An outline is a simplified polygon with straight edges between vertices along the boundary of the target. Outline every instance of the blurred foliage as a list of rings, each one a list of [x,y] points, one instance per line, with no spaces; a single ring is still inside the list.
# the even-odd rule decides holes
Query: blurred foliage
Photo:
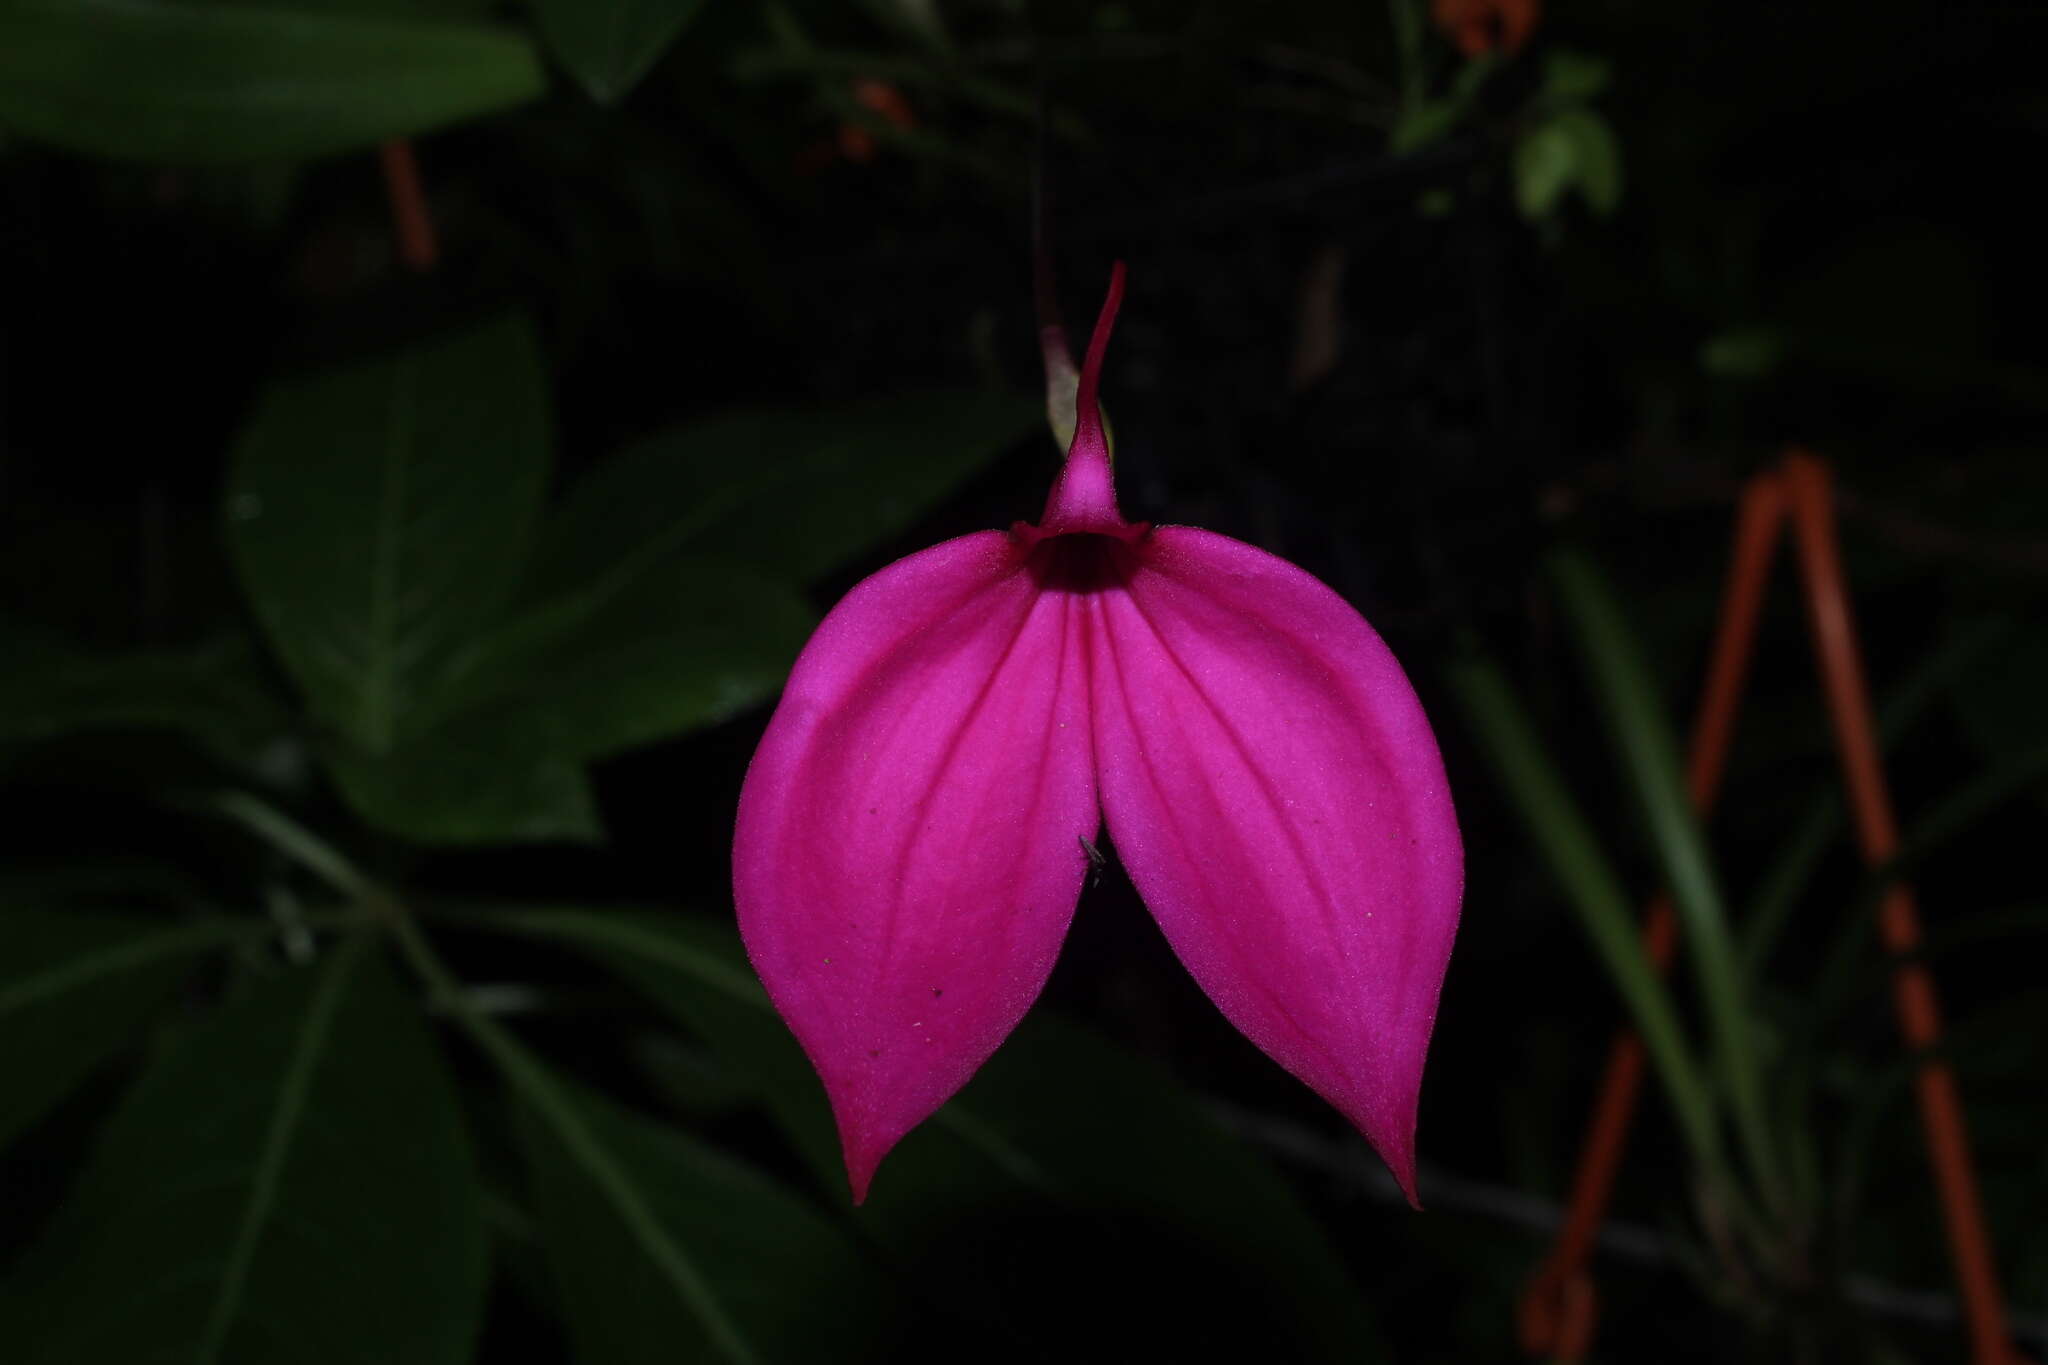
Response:
[[[725,1360],[1507,1359],[1518,1288],[1544,1251],[1609,1033],[1629,1010],[1650,1027],[1673,1104],[1647,1104],[1597,1266],[1604,1359],[1960,1359],[1942,1241],[1869,917],[1878,883],[1849,857],[1798,607],[1774,596],[1721,811],[1704,831],[1685,818],[1668,749],[1704,658],[1739,481],[1799,440],[1835,462],[1857,606],[1916,880],[2010,1299],[2037,1350],[2048,1345],[2048,1171],[2040,1161],[2048,1008],[2036,965],[2048,919],[2027,859],[2048,799],[2048,367],[2026,289],[2040,234],[2010,198],[2047,137],[2037,6],[1713,4],[919,0],[0,0],[0,1190],[0,1339],[10,1362]],[[1438,725],[1471,851],[1466,921],[1442,1003],[1422,1122],[1424,1217],[1410,1215],[1358,1139],[1233,1034],[1177,969],[1115,870],[1088,893],[1044,1007],[849,1209],[821,1091],[739,954],[726,896],[733,801],[768,702],[821,611],[892,555],[1036,512],[1052,469],[1029,276],[1034,165],[1072,316],[1087,316],[1113,257],[1133,284],[1106,383],[1131,514],[1208,525],[1295,558],[1358,603],[1407,663]],[[376,148],[402,136],[417,149],[439,264],[403,265]],[[1664,881],[1680,895],[1693,959],[1664,984],[1634,954],[1631,901]],[[1727,1242],[1713,1219],[1749,1197],[1766,1214]]]

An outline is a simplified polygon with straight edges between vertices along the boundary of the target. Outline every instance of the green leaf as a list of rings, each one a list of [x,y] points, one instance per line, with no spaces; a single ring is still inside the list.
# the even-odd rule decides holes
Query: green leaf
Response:
[[[453,1019],[490,1058],[560,1157],[616,1221],[634,1252],[651,1267],[654,1290],[686,1316],[691,1335],[700,1338],[715,1358],[746,1365],[759,1359],[748,1325],[734,1316],[719,1269],[703,1266],[680,1230],[672,1228],[644,1182],[616,1148],[602,1116],[589,1111],[586,1103],[475,1005],[415,923],[400,916],[391,925],[398,946]]]
[[[73,660],[79,651],[59,634],[41,625],[10,614],[0,614],[0,644],[11,669],[41,670],[60,666]]]
[[[1761,981],[1765,966],[1792,915],[1802,903],[1826,852],[1841,839],[1844,823],[1838,772],[1831,769],[1809,803],[1807,814],[1781,844],[1736,920],[1739,951],[1746,976]],[[1880,753],[1890,753],[1899,737],[1911,728],[1935,701],[1979,678],[1999,663],[1999,647],[2011,638],[2009,625],[1994,618],[1979,618],[1953,630],[1893,685],[1878,710]]]
[[[702,5],[704,0],[531,0],[539,26],[558,59],[569,68],[596,99],[609,103],[621,99],[633,88]]]
[[[1407,104],[1389,135],[1388,151],[1395,156],[1407,155],[1428,146],[1449,134],[1467,114],[1488,79],[1499,66],[1497,54],[1487,53],[1470,60],[1460,69],[1448,92],[1440,99],[1414,101]]]
[[[1611,81],[1611,65],[1607,60],[1593,55],[1568,49],[1556,48],[1546,53],[1544,58],[1542,96],[1562,102],[1574,102],[1588,100],[1602,92]]]
[[[1598,709],[1645,822],[1685,934],[1685,957],[1694,969],[1714,1045],[1713,1058],[1753,1172],[1769,1195],[1782,1194],[1777,1155],[1768,1135],[1761,1059],[1749,997],[1711,857],[1684,783],[1676,738],[1642,652],[1603,576],[1582,555],[1559,551],[1548,565],[1600,703]]]
[[[369,823],[418,843],[448,845],[598,840],[602,833],[582,763],[722,720],[776,691],[816,621],[795,590],[736,565],[669,559],[608,598],[562,599],[534,609],[479,644],[465,684],[478,690],[436,727],[381,757],[345,743],[330,748],[326,761],[352,807]]]
[[[1388,150],[1392,155],[1401,156],[1410,154],[1440,140],[1454,128],[1463,110],[1449,100],[1428,100],[1403,113],[1396,122],[1388,137]]]
[[[534,341],[523,322],[507,320],[350,367],[273,385],[238,443],[226,503],[230,547],[259,619],[322,721],[372,755],[387,755],[428,721],[459,678],[473,640],[497,617],[517,578],[542,501],[550,461],[546,379]]]
[[[21,1277],[3,1315],[10,1356],[31,1365],[150,1360],[334,1363],[381,1361],[457,1365],[469,1359],[482,1308],[488,1258],[478,1191],[454,1096],[418,1014],[358,939],[313,968],[282,971],[224,1009],[159,1061],[113,1118],[71,1201]]]
[[[948,1275],[956,1292],[970,1296],[994,1283],[1006,1286],[982,1306],[1049,1357],[1058,1358],[1064,1344],[1084,1336],[1102,1360],[1248,1358],[1362,1363],[1393,1358],[1324,1232],[1262,1156],[1223,1131],[1197,1096],[1163,1070],[1084,1029],[1038,1012],[1026,1019],[954,1101],[904,1141],[879,1174],[862,1220],[919,1275]],[[1037,1322],[1015,1324],[1014,1303],[1031,1302]],[[1373,1160],[1361,1140],[1356,1150],[1362,1163]]]
[[[777,1015],[746,960],[731,925],[695,915],[646,911],[527,911],[496,918],[495,927],[568,943],[628,980],[691,1031],[713,1045],[751,1092],[768,1107],[815,1175],[819,1189],[837,1197],[845,1192],[845,1173],[835,1126],[822,1087],[801,1048]]]
[[[1604,118],[1590,110],[1578,108],[1557,116],[1576,145],[1577,181],[1579,190],[1589,207],[1599,216],[1611,214],[1619,205],[1623,185],[1620,147],[1611,127]]]
[[[1725,1185],[1715,1097],[1694,1057],[1668,986],[1645,952],[1630,899],[1583,811],[1572,797],[1527,712],[1496,666],[1476,656],[1456,664],[1447,674],[1473,732],[1592,943],[1641,1035],[1694,1161]]]
[[[561,596],[532,608],[484,645],[478,670],[499,692],[489,709],[511,715],[554,752],[576,758],[600,757],[726,719],[775,692],[817,620],[798,591],[735,562],[667,558],[608,592]]]
[[[1525,218],[1532,220],[1546,218],[1555,211],[1576,177],[1577,148],[1574,139],[1553,120],[1544,122],[1520,137],[1514,146],[1512,160],[1517,208]]]
[[[893,1358],[883,1347],[889,1324],[889,1288],[857,1257],[846,1235],[805,1202],[760,1173],[676,1131],[628,1114],[605,1101],[557,1082],[562,1102],[572,1107],[589,1139],[608,1153],[643,1212],[685,1253],[704,1290],[732,1323],[740,1349],[723,1348],[703,1327],[692,1295],[674,1283],[674,1267],[652,1253],[544,1115],[522,1106],[520,1130],[533,1175],[534,1200],[579,1365],[666,1365],[680,1359],[724,1358],[800,1362],[866,1361]]]
[[[1619,145],[1609,125],[1597,114],[1586,108],[1570,108],[1553,116],[1519,138],[1512,153],[1517,207],[1528,220],[1545,219],[1557,211],[1566,193],[1576,188],[1593,211],[1604,216],[1618,205],[1622,188]]]
[[[512,711],[491,711],[460,717],[391,754],[380,755],[340,742],[322,755],[348,805],[371,826],[424,846],[462,846],[558,842],[598,842],[603,836],[595,801],[581,762],[553,750],[544,737]]]
[[[25,658],[10,653],[10,667],[0,673],[0,745],[36,743],[91,732],[166,731],[182,735],[225,764],[248,767],[289,728],[283,709],[263,679],[245,642],[238,639],[191,651],[97,656],[58,648]]]
[[[288,9],[295,12],[398,19],[477,20],[487,17],[498,5],[498,0],[176,0],[177,3],[216,8],[232,6],[260,9]]]
[[[1042,417],[1033,401],[1006,394],[928,393],[814,412],[749,411],[698,422],[655,436],[629,449],[580,483],[543,537],[535,579],[538,596],[617,592],[672,554],[725,557],[789,581],[809,582],[880,544],[1035,427]]]
[[[166,925],[165,921],[78,911],[14,911],[0,915],[0,1147],[58,1103],[97,1066],[136,1041],[145,1020],[162,1003],[200,954],[223,941],[213,926]]]
[[[1371,1360],[1385,1354],[1323,1234],[1262,1159],[1223,1133],[1204,1109],[1165,1074],[1076,1028],[1028,1019],[960,1096],[915,1132],[889,1160],[859,1218],[863,1227],[924,1274],[961,1277],[961,1284],[927,1283],[929,1297],[958,1290],[968,1302],[996,1281],[1013,1290],[967,1310],[1002,1319],[1004,1297],[1049,1303],[1032,1328],[1048,1351],[1086,1329],[1105,1359],[1136,1353],[1149,1341],[1169,1357],[1180,1329],[1190,1350],[1208,1333],[1282,1340],[1276,1359]],[[821,1084],[756,981],[730,925],[677,913],[565,910],[498,915],[496,928],[564,941],[619,972],[726,1058],[734,1075],[753,1085],[834,1199],[847,1197],[838,1143]],[[1185,1275],[1218,1283],[1215,1311],[1194,1322],[1173,1307],[1184,1302]],[[1041,1248],[1011,1242],[1022,1219],[1030,1236],[1059,1243]]]
[[[515,105],[542,93],[546,79],[530,44],[518,34],[482,25],[405,21],[275,8],[154,3],[150,0],[0,0],[0,125],[88,154],[186,164],[327,155],[429,130]]]
[[[1720,378],[1743,379],[1761,378],[1775,372],[1784,360],[1785,344],[1783,335],[1769,327],[1745,327],[1725,330],[1710,337],[1701,344],[1698,360],[1703,372]]]
[[[1890,877],[1909,871],[1952,839],[1974,831],[1986,815],[2018,795],[2040,789],[2048,774],[2048,742],[2039,741],[2001,756],[1984,771],[1934,803],[1918,811],[1905,832],[1901,846],[1883,875]]]

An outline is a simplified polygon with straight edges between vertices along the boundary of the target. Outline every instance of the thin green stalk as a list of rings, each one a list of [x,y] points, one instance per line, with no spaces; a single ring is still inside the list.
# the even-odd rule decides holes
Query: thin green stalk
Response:
[[[229,944],[253,934],[267,933],[270,927],[259,922],[216,921],[191,924],[135,937],[104,950],[75,957],[49,969],[7,983],[0,991],[0,1016],[82,987],[97,979],[136,968],[157,959]]]
[[[373,899],[375,890],[369,878],[332,846],[271,805],[248,793],[228,791],[212,795],[204,801],[205,807],[223,815],[251,831],[281,853],[328,884],[330,888],[358,902]]]
[[[306,1106],[318,1062],[329,1044],[334,1020],[352,974],[362,959],[369,936],[361,933],[345,940],[326,965],[291,1044],[288,1063],[275,1096],[233,1242],[219,1271],[210,1311],[193,1354],[200,1365],[216,1365],[246,1302],[250,1272],[274,1210],[291,1147],[306,1122]]]
[[[76,957],[43,971],[8,982],[0,991],[0,1017],[47,999],[86,986],[96,980],[140,967],[157,960],[210,949],[259,942],[278,932],[275,925],[261,920],[210,918],[140,935],[102,950]],[[365,916],[355,910],[304,916],[308,928],[341,929],[362,925]]]
[[[1879,872],[1888,880],[1897,876],[2006,801],[2032,787],[2048,770],[2048,744],[2041,744],[2005,759],[1946,797],[1919,817],[1906,832],[1897,855]]]
[[[1978,913],[1930,930],[1924,952],[1927,957],[1940,957],[1972,945],[2032,934],[2048,933],[2048,905],[2025,905]]]
[[[1686,937],[1686,957],[1693,967],[1715,1045],[1713,1055],[1750,1165],[1772,1206],[1781,1206],[1786,1189],[1776,1147],[1770,1140],[1762,1063],[1755,1041],[1753,1014],[1707,849],[1683,781],[1677,744],[1638,649],[1616,603],[1591,565],[1576,553],[1560,552],[1551,557],[1549,568],[1574,627],[1611,736],[1648,827]]]
[[[1746,978],[1756,981],[1831,843],[1843,830],[1844,812],[1833,777],[1773,862],[1741,919],[1737,930]],[[1982,622],[1954,634],[1919,662],[1890,693],[1881,707],[1878,722],[1881,746],[1888,748],[1943,694],[1945,686],[1988,645],[2006,633],[2002,622]]]
[[[567,909],[525,908],[494,910],[457,906],[435,906],[431,917],[479,931],[604,947],[627,952],[659,966],[684,973],[716,993],[767,1014],[774,1008],[761,984],[742,967],[716,954],[702,951],[608,914]],[[954,1101],[939,1108],[930,1121],[954,1132],[1009,1175],[1023,1183],[1048,1190],[1055,1187],[1050,1175],[1034,1160]]]
[[[1761,980],[1768,959],[1781,938],[1795,908],[1800,904],[1822,859],[1843,831],[1843,810],[1839,798],[1829,793],[1820,799],[1777,855],[1742,920],[1739,938],[1741,962],[1748,980]]]
[[[1643,950],[1632,905],[1585,818],[1569,794],[1521,704],[1491,662],[1477,659],[1454,666],[1448,676],[1473,728],[1606,967],[1643,1038],[1692,1157],[1714,1188],[1732,1191],[1719,1138],[1713,1093],[1692,1056],[1670,992]]]
[[[642,1248],[699,1319],[715,1349],[737,1365],[752,1365],[756,1356],[694,1262],[672,1238],[622,1168],[538,1062],[474,1005],[452,973],[447,969],[405,909],[393,905],[387,917],[391,933],[409,963],[450,1014],[554,1132],[569,1153],[597,1185]]]
[[[503,910],[481,910],[469,907],[434,906],[429,916],[468,928],[520,937],[587,943],[626,951],[661,966],[688,974],[727,998],[767,1011],[773,1008],[758,981],[741,966],[626,921],[613,914],[540,907],[520,907]]]
[[[1895,1117],[1894,1111],[1910,1098],[1913,1078],[1927,1059],[1911,1056],[1885,1064],[1874,1081],[1863,1088],[1844,1121],[1837,1156],[1832,1200],[1838,1235],[1845,1245],[1853,1245],[1854,1224],[1873,1155],[1888,1119]],[[1954,1049],[1954,1035],[1949,1036],[1947,1047]]]
[[[1401,107],[1404,115],[1411,115],[1422,106],[1427,80],[1423,67],[1423,36],[1420,0],[1389,0],[1389,8],[1395,34],[1400,78]]]
[[[2030,752],[1985,774],[1938,804],[1934,811],[1907,835],[1901,854],[1871,873],[1859,889],[1832,940],[1812,989],[1806,994],[1807,1012],[1813,1019],[1815,1034],[1846,1007],[1871,983],[1870,970],[1889,971],[1888,961],[1869,961],[1874,948],[1877,907],[1888,887],[1917,861],[1972,824],[1977,816],[2025,788],[2048,764],[2048,749]],[[1937,952],[1949,946],[1942,935],[1932,935],[1926,951]],[[2025,925],[2024,915],[2014,923]]]

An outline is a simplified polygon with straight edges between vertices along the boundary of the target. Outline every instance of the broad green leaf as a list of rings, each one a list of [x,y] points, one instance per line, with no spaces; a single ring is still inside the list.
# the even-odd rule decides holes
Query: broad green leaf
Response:
[[[1042,417],[1033,401],[1006,394],[932,393],[873,401],[836,410],[742,412],[690,424],[640,442],[581,482],[543,537],[535,584],[543,597],[629,583],[672,554],[731,558],[788,581],[809,582],[884,541],[1035,427]]]
[[[40,669],[58,666],[71,660],[79,652],[59,634],[41,625],[10,614],[0,614],[0,648],[10,667]]]
[[[761,1173],[681,1133],[625,1113],[602,1099],[557,1083],[557,1094],[574,1109],[586,1138],[607,1153],[638,1216],[656,1223],[681,1258],[662,1255],[639,1234],[545,1115],[523,1107],[521,1133],[532,1171],[534,1200],[579,1365],[667,1365],[678,1360],[818,1362],[885,1360],[891,1304],[888,1286],[858,1258],[848,1237],[806,1202]],[[723,1338],[707,1331],[698,1304],[706,1300],[714,1304],[731,1330]]]
[[[733,562],[668,558],[613,590],[556,598],[533,607],[483,646],[477,673],[498,692],[488,709],[514,718],[555,752],[575,758],[599,757],[726,719],[777,690],[817,619],[796,589]]]
[[[755,1085],[739,1077],[730,1063],[699,1041],[663,1032],[652,1032],[633,1038],[629,1044],[637,1074],[646,1079],[663,1112],[691,1125],[725,1121],[759,1103]]]
[[[1041,1320],[1020,1328],[1040,1354],[1057,1358],[1065,1343],[1084,1336],[1102,1359],[1248,1358],[1362,1363],[1392,1358],[1325,1234],[1263,1157],[1223,1131],[1193,1094],[1161,1068],[1077,1026],[1040,1012],[1028,1017],[952,1103],[905,1140],[878,1177],[862,1220],[921,1277],[947,1268],[967,1295],[992,1282],[1006,1287],[986,1305],[991,1314],[1007,1314],[1006,1300],[1043,1305]]]
[[[625,97],[701,7],[705,0],[530,0],[541,30],[557,57],[598,100],[609,103]]]
[[[815,1175],[820,1189],[838,1197],[845,1191],[845,1173],[835,1126],[822,1089],[803,1051],[777,1015],[741,951],[732,927],[701,916],[658,912],[566,910],[522,912],[504,919],[505,927],[570,944],[623,977],[713,1047],[775,1117]]]
[[[353,1365],[374,1361],[458,1365],[469,1360],[482,1306],[488,1257],[477,1187],[454,1096],[428,1033],[383,966],[356,940],[312,968],[283,970],[222,1010],[157,1062],[112,1120],[65,1210],[15,1286],[0,1327],[22,1365],[157,1360]]]
[[[982,1319],[1005,1317],[1005,1301],[1034,1303],[1033,1324],[1003,1323],[1023,1337],[1017,1353],[1052,1352],[1084,1331],[1101,1358],[1170,1356],[1221,1340],[1264,1341],[1273,1359],[1376,1360],[1385,1353],[1323,1234],[1264,1161],[1222,1132],[1196,1100],[1160,1070],[1074,1027],[1036,1017],[1028,1020],[960,1094],[889,1157],[858,1222],[910,1267],[931,1298],[957,1294],[956,1311]],[[845,1199],[844,1173],[821,1085],[754,979],[731,928],[699,917],[647,912],[556,911],[508,915],[502,926],[570,943],[619,972],[729,1059],[734,1074],[752,1083],[836,1199]],[[1211,1290],[1212,1312],[1192,1318],[1183,1311],[1190,1282]],[[1009,1292],[982,1298],[992,1283],[1007,1284]]]
[[[473,640],[494,620],[515,583],[543,497],[550,459],[546,379],[532,335],[522,321],[506,320],[351,367],[274,384],[238,442],[226,500],[228,536],[241,578],[272,643],[304,690],[317,717],[371,755],[385,755],[422,727],[456,679]]]
[[[495,711],[460,717],[391,753],[379,756],[339,743],[322,756],[348,804],[366,823],[417,844],[447,846],[599,841],[603,833],[582,763],[549,748],[535,726],[529,729],[515,711]]]
[[[58,649],[21,658],[10,654],[10,667],[0,671],[0,745],[36,743],[79,733],[119,731],[166,731],[182,735],[223,762],[247,766],[289,727],[282,706],[265,684],[244,642],[235,640],[185,653],[94,655]]]
[[[558,600],[534,608],[479,644],[465,685],[476,691],[440,723],[382,757],[343,743],[329,749],[327,763],[353,808],[371,824],[416,842],[441,845],[596,840],[602,835],[582,763],[718,721],[774,693],[816,620],[795,590],[738,565],[669,559],[610,597]]]
[[[530,43],[516,33],[488,26],[317,12],[286,6],[172,4],[157,0],[0,0],[0,126],[91,154],[186,164],[325,155],[425,131],[524,102],[544,91],[546,79]]]
[[[211,8],[242,7],[261,9],[287,9],[297,12],[397,19],[478,20],[486,17],[499,6],[499,0],[175,0],[179,3]]]
[[[202,953],[222,940],[211,926],[176,925],[159,919],[88,912],[37,910],[0,913],[0,1147],[61,1100],[98,1065],[137,1040],[142,1025]]]

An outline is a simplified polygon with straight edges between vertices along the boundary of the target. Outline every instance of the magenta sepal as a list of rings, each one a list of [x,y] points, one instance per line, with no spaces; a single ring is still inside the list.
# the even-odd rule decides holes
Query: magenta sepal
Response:
[[[1131,879],[1190,973],[1240,1032],[1341,1111],[1375,1147],[1413,1201],[1416,1098],[1463,890],[1460,837],[1434,736],[1401,667],[1359,614],[1310,574],[1254,547],[1199,529],[1128,524],[1119,513],[1095,396],[1104,347],[1122,292],[1119,265],[1081,375],[1075,441],[1039,524],[966,536],[899,561],[859,585],[830,613],[800,657],[743,785],[735,846],[735,891],[741,930],[757,972],[822,1078],[838,1123],[856,1203],[889,1148],[963,1086],[1020,1020],[1048,978],[1090,864],[1084,846],[1104,820]]]

